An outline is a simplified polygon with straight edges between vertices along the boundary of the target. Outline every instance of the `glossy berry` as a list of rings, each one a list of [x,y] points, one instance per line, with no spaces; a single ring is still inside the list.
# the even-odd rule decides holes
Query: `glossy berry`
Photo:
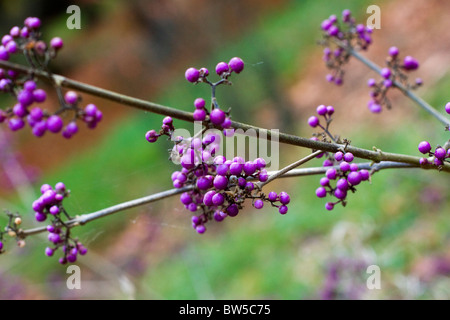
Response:
[[[290,200],[290,196],[285,192],[280,192],[279,197],[279,201],[283,204],[285,205],[289,204]]]
[[[188,68],[185,73],[185,76],[186,80],[192,83],[193,83],[197,82],[200,76],[200,73],[198,69],[194,68]]]
[[[194,105],[196,109],[203,109],[205,106],[205,100],[202,98],[197,98],[196,100],[195,98]]]
[[[344,155],[343,152],[339,151],[335,153],[334,156],[334,157],[336,161],[340,161],[342,160]]]
[[[418,61],[412,57],[410,56],[406,56],[404,59],[403,65],[404,69],[408,70],[414,70],[418,69],[419,65]]]
[[[223,62],[219,62],[216,66],[215,70],[216,72],[219,76],[223,74],[224,73],[229,71],[229,65],[227,63]]]
[[[255,199],[254,206],[257,209],[259,209],[263,208],[264,204],[263,200],[259,199],[257,199],[256,201]]]
[[[344,159],[347,162],[352,162],[354,159],[354,157],[352,153],[348,152],[346,154],[345,152]]]
[[[61,118],[57,115],[51,115],[47,120],[47,129],[52,132],[54,133],[58,133],[62,128],[63,126],[63,122]]]
[[[78,94],[76,92],[72,91],[65,92],[64,99],[68,104],[73,105],[77,103],[78,99]]]
[[[268,196],[269,201],[273,202],[277,200],[277,193],[272,191],[272,192],[269,193]]]
[[[446,156],[446,150],[444,148],[440,147],[436,149],[434,153],[435,157],[441,160],[444,160]]]
[[[230,69],[236,73],[240,73],[244,68],[244,63],[242,59],[238,57],[235,57],[230,60],[228,66],[229,64]]]
[[[399,49],[397,47],[393,46],[394,47],[390,47],[389,50],[389,55],[392,57],[397,57],[399,53]]]
[[[279,213],[283,215],[287,213],[288,211],[288,207],[285,205],[281,205],[279,208]]]
[[[311,116],[308,120],[308,124],[312,127],[314,128],[318,126],[319,124],[319,119],[315,116]]]
[[[210,112],[210,119],[213,124],[216,125],[220,125],[224,122],[226,115],[224,111],[220,109],[216,108]]]
[[[449,115],[450,113],[450,102],[448,102],[445,106],[445,110]]]
[[[350,172],[347,178],[348,182],[352,185],[354,186],[359,184],[362,180],[361,175],[359,172],[353,171],[354,172]]]
[[[334,206],[334,204],[330,202],[327,202],[325,206],[326,209],[330,211],[331,210],[333,210]]]
[[[391,75],[391,70],[388,68],[383,68],[380,73],[383,78],[388,79],[389,79],[389,78]]]
[[[327,192],[325,188],[324,187],[320,187],[316,189],[316,195],[317,197],[322,198],[326,196]]]
[[[193,114],[193,117],[195,121],[204,121],[206,118],[206,111],[203,109],[196,109]]]
[[[58,37],[55,37],[51,39],[50,44],[51,47],[57,50],[62,48],[63,46],[63,41],[62,39]]]
[[[324,105],[319,105],[316,110],[318,115],[324,116],[323,115],[327,114],[327,107]]]
[[[430,152],[431,150],[431,146],[429,142],[427,141],[423,141],[419,143],[418,148],[418,149],[421,153],[426,154]]]

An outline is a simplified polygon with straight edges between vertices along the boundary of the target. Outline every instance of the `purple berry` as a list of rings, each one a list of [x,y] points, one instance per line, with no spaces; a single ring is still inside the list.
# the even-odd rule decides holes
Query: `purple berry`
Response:
[[[346,191],[348,188],[349,187],[348,182],[345,178],[342,178],[338,180],[336,184],[336,188],[341,190]]]
[[[256,168],[258,169],[262,169],[266,167],[266,161],[262,158],[258,158],[255,160]]]
[[[445,110],[449,115],[450,113],[450,102],[448,102],[445,106]]]
[[[8,120],[8,125],[11,131],[17,131],[21,129],[25,126],[25,122],[20,118],[12,118]]]
[[[219,76],[223,74],[224,73],[229,71],[229,65],[227,63],[223,62],[219,62],[216,66],[215,70],[216,72]]]
[[[352,185],[354,186],[359,184],[362,180],[361,174],[359,172],[353,171],[354,172],[350,172],[347,178],[348,182]]]
[[[316,116],[312,116],[308,119],[308,123],[312,128],[313,126],[313,128],[318,126],[319,124],[319,120]]]
[[[330,185],[329,184],[329,179],[326,177],[324,177],[320,179],[320,185],[325,187],[326,186]]]
[[[263,200],[259,199],[257,199],[256,201],[255,199],[254,206],[257,209],[259,209],[263,208],[264,204]]]
[[[231,205],[227,207],[226,211],[227,211],[228,216],[233,217],[237,216],[239,212],[239,209],[237,205],[235,204],[231,204]]]
[[[272,191],[272,192],[269,193],[268,196],[269,201],[273,202],[277,200],[277,193]]]
[[[45,101],[46,99],[46,92],[42,89],[37,89],[33,91],[33,95],[34,101],[40,103]]]
[[[240,175],[242,171],[244,165],[239,163],[234,162],[230,165],[229,170],[231,175]]]
[[[326,171],[326,177],[331,180],[332,180],[336,179],[337,175],[336,169],[332,168],[331,168]]]
[[[420,165],[425,165],[429,164],[428,160],[427,159],[422,157],[419,161]]]
[[[32,104],[34,100],[33,93],[27,90],[23,90],[19,92],[17,96],[17,101],[25,107],[26,107]]]
[[[394,47],[390,47],[389,50],[389,55],[394,58],[398,56],[399,52],[399,49],[397,47],[393,46]]]
[[[317,197],[322,198],[326,196],[327,192],[325,188],[324,187],[320,187],[316,189],[316,195]]]
[[[348,152],[346,154],[345,152],[344,159],[347,162],[352,162],[354,159],[354,155],[352,153]]]
[[[383,78],[388,79],[389,79],[389,78],[391,75],[391,70],[388,68],[383,68],[380,73]]]
[[[37,87],[36,82],[32,81],[34,80],[29,80],[24,83],[24,89],[27,91],[34,91],[36,88]]]
[[[57,50],[62,48],[63,46],[63,41],[62,39],[58,37],[55,37],[51,39],[50,44],[51,47]]]
[[[215,188],[221,190],[225,189],[228,185],[228,180],[225,176],[221,175],[217,175],[214,179],[213,184]]]
[[[264,169],[262,169],[259,174],[258,177],[258,178],[260,182],[264,182],[268,180],[269,177],[267,171]]]
[[[327,106],[327,114],[331,116],[335,111],[335,110],[333,106]]]
[[[290,195],[289,197],[288,193],[284,192],[280,192],[279,196],[279,200],[282,204],[286,205],[289,204],[290,200]]]
[[[328,29],[328,33],[330,36],[334,36],[338,35],[339,31],[339,28],[337,26],[333,25]]]
[[[335,153],[334,157],[336,161],[340,161],[342,160],[344,155],[343,152],[339,151]]]
[[[9,54],[6,48],[2,45],[0,45],[0,60],[6,61],[9,60]]]
[[[446,154],[447,154],[445,149],[441,147],[440,147],[436,149],[434,153],[435,157],[441,160],[444,160],[446,156]]]
[[[47,120],[47,129],[52,132],[55,133],[56,133],[60,132],[63,126],[63,122],[61,118],[57,115],[51,115]]]
[[[220,211],[215,211],[213,217],[215,221],[220,222],[224,220],[226,216],[226,214]]]
[[[371,78],[372,79],[369,79],[367,83],[368,87],[373,87],[377,84],[376,83],[375,79]]]
[[[182,194],[181,193],[180,199],[181,203],[183,203],[185,205],[190,205],[188,204],[192,203],[192,199],[190,195],[188,195],[190,194],[186,192]]]
[[[339,166],[341,171],[346,172],[350,170],[350,164],[348,162],[344,161],[342,161]]]
[[[48,247],[45,249],[45,255],[49,257],[53,256],[54,252],[54,250],[52,248]]]
[[[189,211],[193,212],[197,211],[198,208],[196,204],[192,202],[193,203],[190,203],[187,207]]]
[[[186,80],[192,83],[193,83],[197,82],[200,76],[200,73],[198,69],[194,68],[191,67],[186,70],[185,75]]]
[[[210,119],[213,124],[216,125],[220,125],[224,122],[226,115],[224,111],[220,109],[216,108],[210,112]]]
[[[342,200],[343,198],[344,200],[347,194],[347,191],[346,190],[336,189],[334,193],[335,197]]]
[[[58,206],[55,205],[53,206],[49,209],[50,214],[55,215],[59,214],[60,212],[60,210]]]
[[[324,20],[321,24],[321,26],[322,30],[326,31],[331,27],[333,23],[328,19]]]
[[[232,71],[233,71],[238,74],[239,73],[244,69],[244,63],[242,59],[238,57],[233,57],[229,62],[229,64],[228,64]]]
[[[201,75],[205,77],[209,75],[209,70],[206,68],[202,67],[199,71]]]
[[[19,103],[18,103],[14,105],[13,109],[13,113],[17,116],[21,118],[25,117],[27,114],[27,109],[23,104]]]
[[[423,141],[419,143],[418,148],[418,149],[421,153],[426,154],[430,152],[431,150],[431,146],[429,142],[427,141]]]
[[[331,210],[333,210],[334,206],[335,205],[331,202],[327,202],[325,206],[326,209],[330,211]]]
[[[359,172],[361,176],[361,180],[364,181],[368,180],[370,178],[370,174],[368,170],[363,169],[359,171]]]
[[[288,207],[284,205],[281,205],[279,208],[279,213],[283,215],[287,213],[288,211]]]
[[[212,197],[217,193],[213,190],[209,190],[211,191],[206,192],[204,196],[203,197],[203,203],[207,206],[213,206]]]
[[[197,232],[197,233],[202,234],[206,231],[206,229],[204,225],[199,225],[195,228]]]
[[[324,105],[319,105],[316,110],[318,115],[324,116],[323,115],[327,114],[327,107]]]
[[[68,91],[64,96],[64,99],[68,104],[73,105],[77,103],[78,99],[78,94],[76,92],[72,91]]]
[[[245,188],[250,191],[252,191],[254,188],[254,184],[251,182],[246,182]]]
[[[206,177],[200,177],[197,181],[197,187],[201,190],[206,190],[211,187],[211,180]]]
[[[195,98],[194,105],[196,109],[203,109],[205,106],[205,100],[202,98],[197,98],[196,100]]]
[[[245,174],[249,176],[253,174],[257,169],[256,164],[250,161],[245,163],[243,169]]]
[[[203,109],[196,109],[193,114],[193,117],[195,121],[204,121],[206,118],[206,111]]]
[[[44,213],[38,212],[37,213],[36,211],[35,216],[36,221],[41,222],[45,221],[47,217]]]
[[[414,70],[418,69],[419,65],[418,61],[412,57],[410,56],[406,56],[404,59],[404,63],[403,65],[404,69],[408,70]]]

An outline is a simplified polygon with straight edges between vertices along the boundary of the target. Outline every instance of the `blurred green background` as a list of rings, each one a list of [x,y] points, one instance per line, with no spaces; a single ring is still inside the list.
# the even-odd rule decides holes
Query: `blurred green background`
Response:
[[[291,178],[271,184],[268,189],[289,192],[292,199],[287,216],[282,216],[268,206],[257,212],[249,205],[238,217],[210,224],[205,235],[197,235],[190,225],[190,216],[175,197],[95,221],[74,231],[90,252],[75,263],[82,269],[82,290],[68,290],[66,268],[43,254],[47,244],[46,235],[28,238],[26,248],[18,249],[12,239],[6,243],[8,251],[0,257],[0,299],[416,299],[450,299],[450,232],[448,175],[443,173],[404,169],[384,171],[374,175],[372,181],[358,186],[358,192],[350,195],[347,207],[325,211],[325,200],[314,197],[320,176]],[[4,1],[0,2],[0,30],[5,34],[14,25],[21,25],[27,15],[42,17],[44,37],[62,36],[66,45],[51,66],[55,72],[97,86],[189,111],[196,97],[208,98],[209,90],[206,86],[192,86],[184,80],[184,70],[190,66],[214,68],[216,63],[239,55],[246,63],[245,71],[233,78],[233,87],[219,87],[218,97],[220,105],[231,108],[235,120],[309,137],[312,132],[305,122],[319,104],[333,105],[336,109],[333,132],[351,140],[354,145],[369,149],[375,146],[385,151],[418,155],[417,144],[426,138],[432,145],[443,144],[449,137],[437,122],[399,94],[391,94],[394,109],[374,116],[367,110],[368,90],[364,83],[375,74],[353,60],[347,65],[344,85],[338,88],[325,82],[326,69],[321,60],[321,47],[317,46],[322,20],[347,8],[363,23],[368,16],[366,9],[369,4],[380,5],[382,25],[374,34],[374,44],[366,55],[381,65],[389,47],[396,44],[403,55],[414,55],[422,65],[417,72],[426,84],[417,92],[441,111],[449,98],[448,89],[450,82],[447,33],[450,22],[446,17],[450,3],[443,1],[297,1],[255,0],[216,2],[203,0],[183,1],[78,1],[82,18],[82,30],[68,30],[66,9],[73,1]],[[93,132],[85,128],[69,142],[58,136],[32,137],[29,128],[8,136],[6,125],[1,126],[8,147],[2,149],[0,173],[0,208],[20,212],[24,217],[24,226],[37,226],[30,207],[42,183],[65,182],[72,194],[64,203],[71,216],[88,213],[128,200],[171,188],[170,174],[178,167],[167,161],[169,144],[163,140],[151,145],[144,138],[146,130],[158,128],[163,117],[125,107],[83,94],[83,103],[95,102],[104,113],[104,121]],[[382,289],[368,291],[366,267],[373,264],[380,266]],[[307,150],[286,146],[280,146],[280,164],[285,165],[307,154]],[[8,159],[13,159],[27,178],[19,179],[12,175]],[[49,109],[56,108],[57,100],[53,95],[46,104]],[[0,96],[1,107],[12,103],[11,99]],[[176,120],[175,126],[192,126]],[[322,159],[308,165],[321,166]],[[2,215],[0,226],[7,222]]]

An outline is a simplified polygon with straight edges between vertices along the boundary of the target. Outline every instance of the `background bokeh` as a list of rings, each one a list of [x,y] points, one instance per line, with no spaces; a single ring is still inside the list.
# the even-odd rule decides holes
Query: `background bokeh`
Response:
[[[11,240],[6,243],[8,251],[0,257],[0,299],[380,299],[450,299],[450,208],[448,174],[404,169],[376,173],[371,182],[360,185],[357,193],[350,195],[348,205],[329,212],[324,209],[325,201],[314,196],[320,177],[291,178],[271,184],[271,190],[287,190],[293,199],[287,215],[282,216],[268,206],[257,212],[249,206],[238,217],[209,225],[206,233],[200,236],[191,229],[189,216],[176,197],[113,215],[74,230],[90,252],[76,262],[82,269],[82,290],[66,289],[66,268],[44,254],[46,235],[27,239],[27,246],[19,250]],[[439,124],[400,94],[391,94],[394,109],[373,116],[366,107],[368,97],[367,78],[377,76],[354,60],[348,64],[343,87],[338,88],[324,80],[326,72],[317,41],[320,37],[319,23],[331,14],[339,14],[347,7],[363,22],[367,19],[366,8],[371,3],[381,7],[381,29],[374,32],[374,43],[366,55],[381,65],[390,45],[398,45],[402,55],[411,54],[422,63],[417,73],[426,83],[417,93],[441,110],[449,99],[450,71],[449,2],[444,0],[348,1],[289,1],[285,0],[181,1],[49,1],[1,0],[0,5],[0,29],[3,35],[30,15],[42,18],[44,37],[62,36],[66,45],[51,66],[55,72],[94,85],[185,110],[192,110],[192,101],[199,96],[208,98],[207,86],[192,86],[184,80],[184,70],[190,66],[207,66],[211,71],[217,62],[239,55],[246,63],[245,71],[234,78],[232,87],[219,88],[218,99],[222,106],[232,107],[233,119],[304,136],[310,136],[312,132],[305,122],[319,104],[333,105],[337,110],[332,129],[358,146],[369,149],[375,146],[386,151],[418,155],[417,144],[425,139],[435,145],[444,143],[449,137]],[[167,160],[168,144],[163,141],[150,145],[144,138],[145,131],[160,126],[162,116],[147,113],[84,94],[83,101],[96,103],[104,113],[104,121],[93,131],[85,129],[68,142],[59,135],[47,135],[41,139],[33,137],[27,129],[11,135],[4,124],[0,126],[0,208],[23,213],[25,226],[36,226],[30,206],[43,183],[65,182],[72,194],[65,202],[70,215],[84,214],[128,200],[171,188],[170,173],[177,168]],[[71,4],[79,4],[82,14],[82,30],[68,30],[66,8]],[[371,263],[381,267],[382,290],[368,290],[366,269]],[[307,154],[308,150],[281,145],[281,164],[287,164]],[[53,96],[45,103],[49,109],[56,108],[57,98]],[[13,102],[0,96],[1,107]],[[177,120],[175,125],[191,127]],[[320,166],[322,161],[317,160],[310,165]],[[0,225],[6,222],[2,215]]]

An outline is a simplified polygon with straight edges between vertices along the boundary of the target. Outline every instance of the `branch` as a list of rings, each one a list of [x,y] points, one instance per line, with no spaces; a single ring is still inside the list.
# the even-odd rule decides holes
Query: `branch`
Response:
[[[406,87],[398,81],[394,80],[393,83],[399,90],[427,112],[434,117],[439,121],[446,126],[450,126],[450,120],[448,119],[425,101],[419,97],[411,90]],[[353,49],[348,47],[343,43],[337,40],[332,40],[339,46],[346,50],[353,56],[378,74],[380,74],[382,68]]]
[[[174,118],[190,122],[194,122],[192,113],[121,94],[73,80],[60,75],[54,75],[38,69],[34,69],[6,61],[0,61],[0,67],[17,71],[28,74],[32,74],[40,78],[65,87],[113,101],[132,107],[150,112],[173,117]],[[345,150],[354,154],[354,156],[376,162],[387,161],[406,163],[412,164],[416,166],[420,166],[420,157],[393,153],[388,153],[363,149],[357,147],[311,140],[312,139],[297,136],[285,133],[277,133],[274,137],[279,139],[279,142],[315,150],[320,150],[334,153],[345,148]],[[267,134],[267,139],[272,139],[272,131],[243,123],[232,121],[232,128],[247,130],[252,129],[259,135],[261,131]],[[444,163],[440,170],[450,173],[450,163]],[[438,168],[430,163],[420,168],[437,170]]]
[[[318,150],[307,156],[293,163],[278,171],[271,174],[268,179],[264,182],[259,182],[257,185],[260,190],[264,185],[265,185],[269,183],[279,177],[284,175],[290,171],[303,164],[313,159],[317,156],[324,152],[320,151],[322,150]]]
[[[73,227],[85,224],[89,222],[112,214],[118,212],[129,209],[146,204],[182,193],[193,189],[193,186],[177,189],[173,189],[161,192],[140,198],[125,202],[91,213],[78,216],[74,219],[70,220],[65,223],[68,227]],[[33,235],[47,231],[46,226],[20,231],[17,235],[21,238],[25,238],[28,236]]]
[[[91,221],[108,216],[112,214],[153,202],[189,191],[194,189],[194,186],[189,186],[178,189],[172,189],[129,201],[112,206],[92,213],[82,215],[70,220],[65,223],[70,228],[83,225]],[[270,172],[268,173],[270,177],[277,175],[277,178],[283,178],[305,176],[323,174],[332,167],[321,167],[295,169],[279,174],[280,172],[293,165],[293,164],[279,171]],[[364,169],[371,170],[374,172],[386,169],[395,168],[414,168],[414,165],[405,163],[389,162],[382,162],[377,164],[365,163],[358,163],[358,169]],[[21,239],[47,231],[46,226],[18,231],[18,237]],[[319,151],[294,163],[297,164],[301,161],[306,162],[310,156],[316,156]],[[339,165],[332,168],[338,169]]]

